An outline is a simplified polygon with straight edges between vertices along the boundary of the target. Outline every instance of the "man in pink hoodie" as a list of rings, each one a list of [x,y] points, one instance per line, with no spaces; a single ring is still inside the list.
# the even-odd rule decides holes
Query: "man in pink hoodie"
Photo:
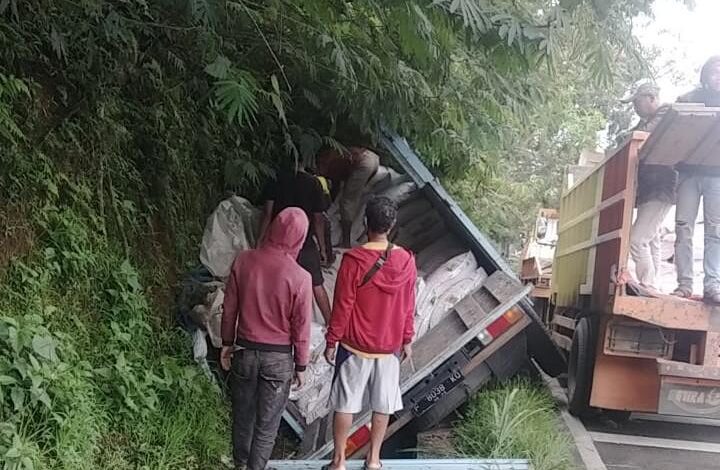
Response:
[[[302,386],[304,370],[308,364],[312,301],[311,275],[296,263],[296,259],[307,234],[309,222],[304,212],[298,208],[287,208],[280,212],[272,222],[264,242],[258,249],[241,252],[234,261],[226,287],[221,329],[223,344],[220,361],[223,369],[231,371],[233,428],[232,434],[235,469],[264,470],[273,448],[283,410],[286,406],[293,377],[298,386]]]
[[[417,273],[413,254],[389,242],[388,234],[396,222],[397,208],[395,202],[386,197],[375,197],[366,204],[366,216],[368,243],[345,253],[337,276],[332,314],[326,337],[325,358],[336,366],[331,392],[331,402],[335,412],[334,423],[334,453],[332,463],[325,467],[331,470],[345,470],[347,436],[355,414],[362,411],[364,395],[368,395],[373,416],[369,451],[366,458],[365,469],[381,469],[380,452],[390,415],[403,408],[399,379],[401,356],[411,356],[411,344],[414,334],[415,284]]]

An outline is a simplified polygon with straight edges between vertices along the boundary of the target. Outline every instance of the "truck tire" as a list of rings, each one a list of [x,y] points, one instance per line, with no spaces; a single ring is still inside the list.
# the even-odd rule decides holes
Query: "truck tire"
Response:
[[[589,401],[592,384],[594,353],[596,329],[590,318],[584,317],[578,322],[573,336],[568,365],[568,379],[567,383],[568,407],[571,414],[578,416],[585,414],[589,409]]]

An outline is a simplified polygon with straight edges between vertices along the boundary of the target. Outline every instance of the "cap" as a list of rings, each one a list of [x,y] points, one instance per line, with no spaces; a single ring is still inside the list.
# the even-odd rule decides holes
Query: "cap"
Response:
[[[629,103],[633,101],[640,96],[659,96],[659,87],[653,83],[646,82],[641,84],[637,86],[633,92],[628,96],[620,100],[623,103]]]

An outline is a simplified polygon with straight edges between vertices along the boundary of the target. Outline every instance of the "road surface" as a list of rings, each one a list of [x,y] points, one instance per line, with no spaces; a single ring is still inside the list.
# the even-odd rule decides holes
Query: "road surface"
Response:
[[[610,422],[601,420],[584,420],[584,425],[595,445],[600,457],[608,470],[674,470],[681,469],[704,470],[715,470],[720,468],[720,422],[712,423],[683,418],[638,415],[633,417],[630,421],[619,427]]]

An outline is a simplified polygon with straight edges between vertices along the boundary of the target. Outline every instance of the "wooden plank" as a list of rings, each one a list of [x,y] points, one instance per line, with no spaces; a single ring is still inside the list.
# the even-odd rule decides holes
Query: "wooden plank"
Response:
[[[683,377],[686,378],[697,379],[720,380],[720,368],[703,365],[697,365],[663,359],[659,358],[657,361],[659,374],[665,376]]]
[[[571,350],[572,343],[571,339],[555,331],[551,331],[550,333],[553,340],[559,347],[567,351]]]
[[[705,345],[704,358],[703,365],[709,367],[720,367],[720,332],[708,331],[706,334]]]
[[[720,315],[720,307],[712,306],[696,301],[682,299],[674,296],[666,295],[656,298],[623,295],[619,295],[614,298],[613,314],[628,316],[635,319],[667,328],[698,331],[708,331],[711,326],[711,318],[716,315]]]
[[[468,331],[468,327],[465,325],[456,311],[451,311],[429,332],[425,335],[419,338],[413,345],[413,363],[405,362],[401,368],[401,383],[418,373],[426,370],[428,364],[433,364],[439,352],[443,351],[451,345],[453,339],[461,337]],[[414,366],[418,371],[413,371]]]
[[[575,319],[563,316],[559,314],[554,314],[551,323],[571,330],[575,330]]]
[[[555,255],[557,257],[561,257],[593,247],[614,239],[620,238],[622,231],[621,229],[618,229],[599,236],[594,237],[588,241],[582,242],[563,250]]]
[[[664,116],[658,126],[648,139],[641,153],[642,162],[650,164],[674,165],[680,162],[705,157],[696,151],[708,149],[703,145],[703,140],[710,136],[716,124],[717,117],[720,113],[720,109],[693,105],[675,104],[671,110]],[[710,164],[720,165],[720,162],[709,161]]]
[[[489,292],[500,302],[504,302],[513,297],[522,286],[515,278],[502,271],[497,271],[490,276],[489,276],[483,284],[483,288]]]
[[[517,291],[516,295],[494,309],[480,322],[457,337],[451,336],[444,338],[444,344],[442,341],[432,340],[435,350],[435,355],[431,360],[419,368],[414,368],[413,363],[417,360],[403,362],[401,366],[401,393],[405,393],[422,380],[428,374],[441,365],[461,348],[486,328],[509,309],[526,297],[531,290],[531,286],[527,286]],[[354,433],[357,429],[369,421],[370,413],[366,411],[356,419],[351,429],[350,434]],[[328,442],[308,457],[313,458],[325,457],[332,449],[332,442]],[[455,318],[455,322],[463,324],[456,312],[453,311],[448,317]],[[423,339],[435,336],[435,328],[429,334],[418,340],[418,345]],[[417,349],[414,349],[414,357],[417,357]]]
[[[470,295],[466,297],[455,306],[455,310],[465,325],[469,327],[477,323],[486,312],[474,297]]]
[[[709,130],[697,147],[691,151],[685,163],[692,164],[715,166],[719,165],[720,153],[720,119],[716,118],[714,124]]]
[[[558,229],[558,234],[562,233],[593,216],[598,214],[603,210],[623,200],[627,197],[627,190],[624,190],[599,203],[592,208],[582,213],[568,222],[564,224]],[[592,233],[597,233],[596,231]]]

